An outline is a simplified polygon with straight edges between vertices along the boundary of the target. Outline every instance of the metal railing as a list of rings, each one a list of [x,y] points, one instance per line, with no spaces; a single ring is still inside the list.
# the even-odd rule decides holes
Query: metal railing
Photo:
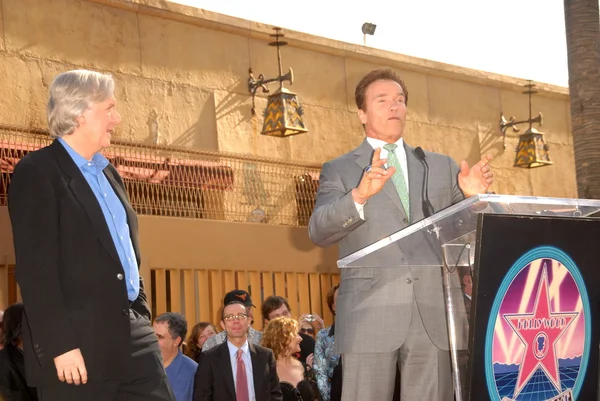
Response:
[[[119,171],[124,180],[132,205],[138,214],[242,222],[253,222],[277,225],[306,226],[314,205],[320,170],[320,165],[298,163],[229,153],[193,150],[178,147],[160,146],[113,140],[113,145],[102,152]],[[17,162],[28,153],[51,143],[52,139],[46,131],[4,125],[0,125],[0,206],[6,206],[8,189],[13,169]]]

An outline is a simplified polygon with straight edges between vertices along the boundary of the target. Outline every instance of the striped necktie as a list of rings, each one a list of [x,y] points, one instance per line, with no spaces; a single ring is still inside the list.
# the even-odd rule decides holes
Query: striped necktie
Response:
[[[236,384],[236,401],[249,401],[249,394],[247,377],[245,364],[242,357],[243,353],[243,349],[238,349],[237,354],[237,361]]]
[[[408,191],[405,178],[404,173],[399,160],[395,152],[398,145],[394,143],[390,143],[392,144],[387,144],[382,147],[388,151],[387,164],[396,168],[396,171],[391,178],[391,179],[395,186],[400,198],[401,202],[406,214],[406,216],[410,218],[410,207]]]

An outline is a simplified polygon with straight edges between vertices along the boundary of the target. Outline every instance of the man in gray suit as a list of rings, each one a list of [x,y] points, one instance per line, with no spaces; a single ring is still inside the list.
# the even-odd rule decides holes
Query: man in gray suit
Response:
[[[440,269],[399,267],[396,261],[403,256],[399,248],[387,247],[384,259],[379,258],[372,267],[343,268],[337,303],[335,341],[337,352],[343,354],[343,400],[392,400],[397,363],[401,370],[401,400],[447,401],[453,399],[448,339]],[[424,218],[422,187],[426,170],[415,149],[404,143],[402,136],[406,118],[408,93],[405,83],[389,68],[369,72],[357,85],[355,95],[359,118],[365,129],[366,138],[358,148],[323,165],[315,207],[309,223],[309,233],[313,242],[321,247],[339,243],[340,257],[344,257]],[[464,160],[459,171],[457,164],[447,156],[424,151],[425,160],[429,166],[428,193],[433,212],[437,212],[471,195],[485,192],[494,180],[489,165],[491,158],[485,157],[471,169]],[[421,252],[431,252],[429,247],[423,243]]]

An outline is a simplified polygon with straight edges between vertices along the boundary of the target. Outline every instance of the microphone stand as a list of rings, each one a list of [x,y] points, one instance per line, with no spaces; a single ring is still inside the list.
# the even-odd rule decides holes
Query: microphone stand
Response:
[[[434,209],[429,199],[428,194],[429,167],[427,162],[425,153],[421,147],[417,147],[415,150],[415,154],[424,166],[425,167],[425,171],[422,189],[422,207],[423,213],[425,218],[431,217],[434,213]]]
[[[434,227],[431,231],[435,233],[435,241],[442,252],[442,275],[444,294],[444,298],[446,306],[451,362],[453,374],[452,376],[456,400],[463,401],[459,365],[456,341],[457,330],[456,323],[454,319],[455,312],[451,292],[451,286],[450,267],[447,263],[447,251],[440,240],[439,231],[439,227]],[[434,209],[428,197],[428,188],[429,168],[424,151],[421,147],[416,147],[414,153],[424,166],[425,170],[422,191],[422,205],[423,213],[425,218],[431,217],[434,213]]]

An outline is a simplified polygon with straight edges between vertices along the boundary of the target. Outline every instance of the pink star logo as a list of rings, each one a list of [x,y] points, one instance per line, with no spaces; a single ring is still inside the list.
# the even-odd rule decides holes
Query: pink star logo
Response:
[[[515,399],[538,369],[541,368],[558,391],[562,392],[558,368],[558,362],[555,350],[555,344],[560,338],[578,314],[577,312],[567,313],[553,313],[550,309],[550,300],[548,292],[548,280],[545,264],[542,268],[542,273],[533,310],[531,314],[508,314],[502,315],[526,347],[520,367],[514,395]]]

